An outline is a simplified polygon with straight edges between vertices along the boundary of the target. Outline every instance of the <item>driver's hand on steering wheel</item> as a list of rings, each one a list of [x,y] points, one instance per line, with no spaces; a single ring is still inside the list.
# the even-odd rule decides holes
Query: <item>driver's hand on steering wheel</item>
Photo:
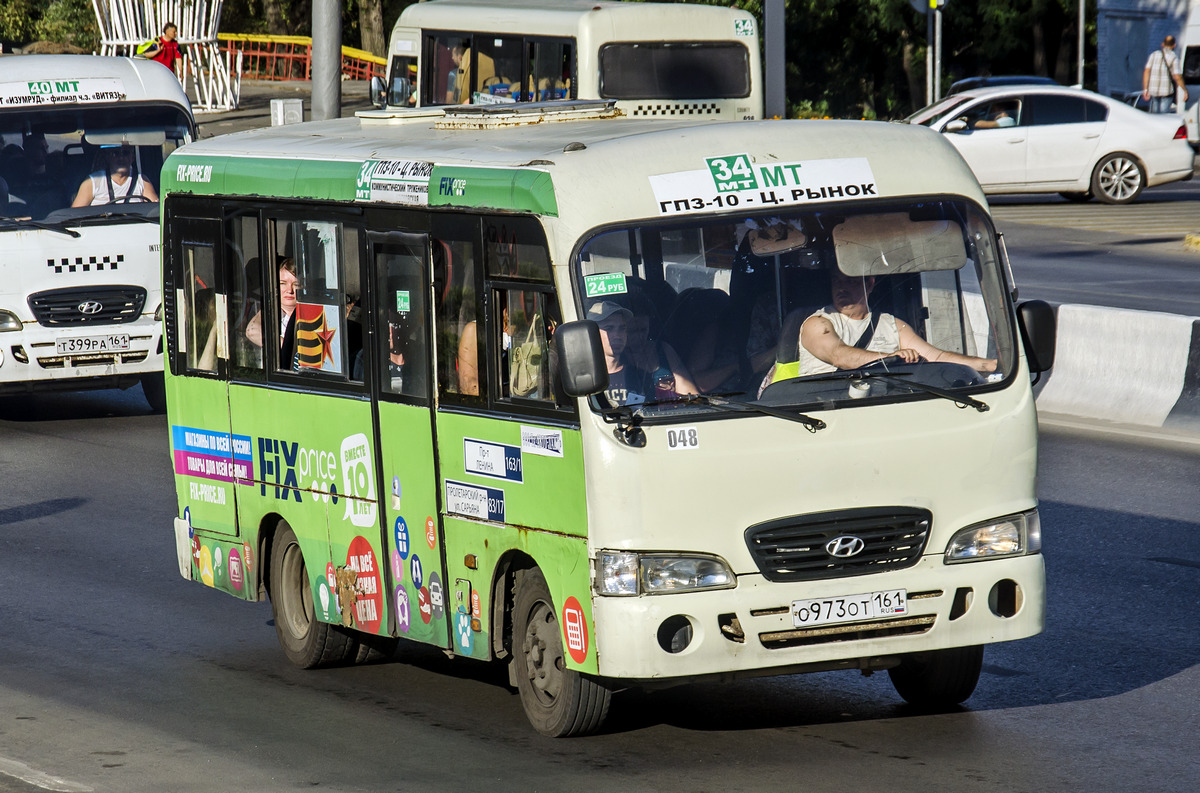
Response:
[[[894,357],[899,357],[906,363],[917,363],[922,360],[921,356],[916,350],[909,348],[897,349],[894,353],[889,353],[881,354],[879,360]]]

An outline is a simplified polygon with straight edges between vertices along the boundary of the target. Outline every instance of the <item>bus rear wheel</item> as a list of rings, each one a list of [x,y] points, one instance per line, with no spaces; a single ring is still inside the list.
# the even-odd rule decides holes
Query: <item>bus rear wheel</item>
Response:
[[[611,690],[591,678],[566,668],[559,621],[543,574],[538,568],[517,572],[513,620],[515,677],[522,704],[529,721],[538,732],[549,737],[565,737],[590,733],[599,728],[606,717],[611,700]]]
[[[359,644],[349,633],[336,626],[318,621],[315,616],[311,585],[301,548],[293,531],[285,522],[281,522],[272,541],[270,595],[277,637],[286,657],[296,666],[305,669],[341,664],[353,659],[358,652]]]
[[[982,669],[984,646],[971,646],[918,653],[905,656],[899,665],[889,670],[889,675],[896,690],[904,700],[918,707],[935,710],[950,708],[962,703],[971,696],[977,684]]]

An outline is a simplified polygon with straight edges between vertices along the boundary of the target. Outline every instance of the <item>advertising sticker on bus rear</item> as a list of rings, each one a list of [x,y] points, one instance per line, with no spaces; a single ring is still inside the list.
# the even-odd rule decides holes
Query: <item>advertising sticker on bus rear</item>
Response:
[[[0,106],[49,105],[64,103],[93,103],[123,101],[127,95],[122,80],[114,78],[82,78],[78,79],[55,79],[9,82],[0,83]]]
[[[364,201],[424,206],[428,205],[429,180],[434,163],[406,160],[368,160],[363,163],[357,178],[355,200]]]
[[[649,177],[660,215],[681,215],[735,208],[750,210],[798,205],[821,201],[873,198],[879,195],[869,161],[865,158],[842,158],[781,163],[755,164],[749,154],[733,154],[705,159],[706,168],[670,173]]]

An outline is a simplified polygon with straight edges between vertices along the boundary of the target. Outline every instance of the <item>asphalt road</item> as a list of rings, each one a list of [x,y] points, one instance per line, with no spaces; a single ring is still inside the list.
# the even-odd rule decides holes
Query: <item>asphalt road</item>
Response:
[[[276,645],[268,604],[246,604],[178,577],[170,527],[174,504],[164,416],[148,415],[136,390],[0,399],[0,598],[0,791],[225,791],[622,790],[989,791],[1180,791],[1200,789],[1195,737],[1200,729],[1199,537],[1193,488],[1200,449],[1050,431],[1044,436],[1039,478],[1050,585],[1047,632],[1037,638],[990,648],[983,678],[967,709],[921,716],[901,703],[885,676],[830,673],[617,694],[608,732],[590,738],[554,741],[533,734],[501,669],[406,644],[389,664],[311,672],[291,668]]]

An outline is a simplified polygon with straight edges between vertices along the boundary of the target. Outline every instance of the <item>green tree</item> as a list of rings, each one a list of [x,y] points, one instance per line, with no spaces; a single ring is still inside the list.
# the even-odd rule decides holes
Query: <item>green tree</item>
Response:
[[[0,41],[10,42],[21,45],[33,40],[36,26],[41,17],[41,6],[32,0],[8,0],[0,4]]]
[[[100,45],[99,30],[94,10],[89,0],[55,0],[46,7],[44,14],[35,26],[35,36],[41,40],[73,45],[89,51],[98,50]]]

